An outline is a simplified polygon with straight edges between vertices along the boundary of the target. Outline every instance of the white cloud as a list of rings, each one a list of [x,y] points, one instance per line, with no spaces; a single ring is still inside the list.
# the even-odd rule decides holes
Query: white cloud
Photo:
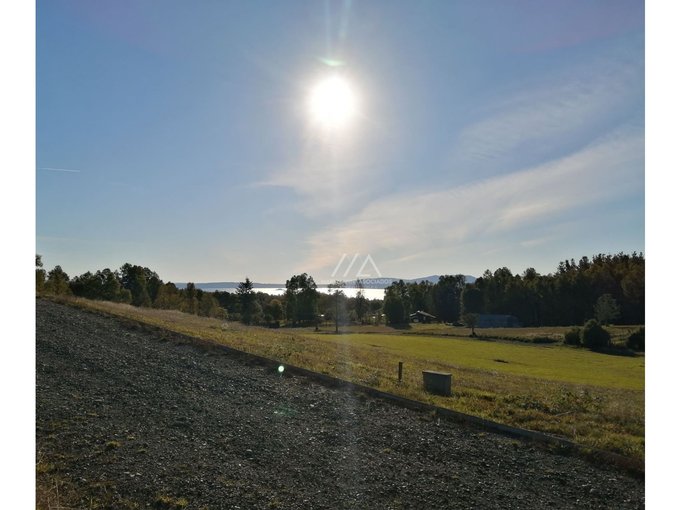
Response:
[[[608,58],[601,57],[585,66],[562,71],[534,85],[522,84],[520,90],[514,94],[506,95],[496,103],[488,106],[488,114],[477,122],[470,125],[461,132],[456,142],[453,158],[456,163],[482,162],[492,160],[495,168],[500,158],[506,158],[521,149],[521,155],[534,153],[560,147],[571,137],[582,137],[587,130],[609,115],[615,114],[636,97],[641,97],[644,74],[643,60],[631,61],[629,57],[616,56]]]
[[[383,260],[387,258],[407,260],[412,256],[420,259],[427,258],[427,252],[454,252],[467,244],[476,243],[514,232],[520,240],[533,235],[522,230],[544,226],[556,218],[568,217],[570,213],[586,206],[624,197],[643,189],[644,140],[641,132],[619,131],[586,147],[572,155],[526,170],[462,186],[416,194],[402,193],[373,202],[349,220],[317,234],[310,239],[311,254],[303,266],[311,270],[317,270],[334,265],[340,253],[369,253]]]
[[[263,182],[256,184],[260,186],[279,186],[292,189],[303,198],[295,204],[302,212],[310,216],[332,212],[348,210],[366,197],[368,193],[374,189],[378,172],[375,166],[367,161],[362,161],[351,153],[341,157],[335,157],[323,151],[309,151],[306,157],[298,163],[285,168],[275,173]]]

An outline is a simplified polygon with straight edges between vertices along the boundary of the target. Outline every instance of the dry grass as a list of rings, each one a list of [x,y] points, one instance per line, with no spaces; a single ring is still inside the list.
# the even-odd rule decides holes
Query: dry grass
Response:
[[[399,395],[516,426],[565,436],[582,444],[612,451],[640,459],[644,459],[644,357],[626,357],[598,354],[585,350],[553,345],[533,345],[481,341],[434,334],[438,325],[422,325],[421,335],[387,333],[379,326],[374,333],[333,335],[285,328],[276,330],[254,327],[171,311],[137,308],[127,305],[80,299],[67,299],[70,304],[142,322],[187,335],[211,340],[245,351],[373,387]],[[453,373],[454,393],[451,398],[432,396],[422,390],[422,370],[439,370]],[[396,382],[398,361],[404,361],[404,381]],[[539,333],[528,330],[527,335]]]

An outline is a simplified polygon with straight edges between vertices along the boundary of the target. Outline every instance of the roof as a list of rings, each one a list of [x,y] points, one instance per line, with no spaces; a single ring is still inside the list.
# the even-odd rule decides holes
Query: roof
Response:
[[[419,315],[427,317],[434,319],[436,318],[435,316],[423,311],[420,311],[420,310],[410,314],[410,317],[412,317],[416,315]]]

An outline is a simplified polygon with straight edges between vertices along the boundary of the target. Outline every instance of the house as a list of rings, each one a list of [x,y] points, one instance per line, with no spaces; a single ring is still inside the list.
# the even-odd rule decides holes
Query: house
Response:
[[[478,317],[476,327],[479,328],[506,328],[521,327],[521,324],[518,318],[512,315],[492,314],[479,314]]]
[[[434,320],[436,320],[436,317],[426,312],[422,311],[417,311],[409,315],[411,323],[412,322],[429,323]]]

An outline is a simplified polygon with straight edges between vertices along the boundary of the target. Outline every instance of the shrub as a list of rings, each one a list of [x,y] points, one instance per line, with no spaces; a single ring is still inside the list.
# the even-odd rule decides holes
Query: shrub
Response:
[[[587,347],[594,350],[607,347],[610,345],[610,334],[594,319],[587,321],[581,332],[581,343]]]
[[[626,343],[627,347],[633,350],[645,352],[645,331],[643,326],[636,331],[631,334],[628,338]]]
[[[581,329],[575,327],[568,331],[564,335],[564,343],[568,345],[581,345]]]

